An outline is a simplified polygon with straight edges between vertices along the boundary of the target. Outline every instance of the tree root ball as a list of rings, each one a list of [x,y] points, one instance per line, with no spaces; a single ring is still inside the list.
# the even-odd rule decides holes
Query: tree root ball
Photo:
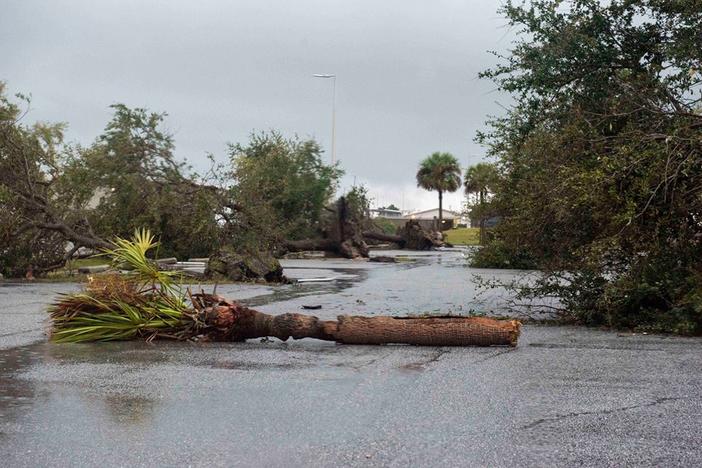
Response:
[[[278,260],[271,253],[265,252],[258,252],[250,253],[236,252],[232,247],[224,247],[216,254],[211,256],[205,271],[205,277],[209,279],[224,279],[232,281],[259,281],[263,280],[267,282],[287,282],[287,278],[283,275],[283,269]]]

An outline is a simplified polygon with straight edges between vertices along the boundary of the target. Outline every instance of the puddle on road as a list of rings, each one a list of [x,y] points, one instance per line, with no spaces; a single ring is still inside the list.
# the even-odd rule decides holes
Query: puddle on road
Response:
[[[152,419],[160,403],[158,388],[176,385],[190,372],[247,372],[260,376],[270,372],[310,372],[321,381],[349,378],[347,372],[356,373],[373,365],[377,361],[380,348],[347,348],[307,341],[293,345],[275,343],[247,343],[243,345],[204,343],[160,343],[156,345],[141,343],[119,343],[56,345],[44,342],[0,351],[0,439],[8,431],[19,435],[15,422],[34,417],[65,418],[65,412],[78,411],[86,418],[106,418],[117,423],[139,425]],[[337,277],[333,282],[280,285],[218,285],[217,292],[269,313],[302,311],[301,305],[320,305],[321,309],[307,312],[323,318],[332,318],[341,313],[365,315],[407,315],[431,313],[458,314],[479,310],[485,304],[476,300],[471,274],[477,272],[467,268],[465,250],[446,252],[377,252],[381,255],[401,255],[405,261],[398,263],[373,263],[342,260],[298,260],[285,262],[286,274],[292,278]],[[37,284],[2,287],[2,303],[16,308],[37,303],[37,313],[54,298],[57,291],[67,292],[76,288],[74,284]],[[398,363],[397,369],[401,374],[427,371],[425,362]],[[486,308],[498,308],[500,303],[496,296],[490,296]],[[145,376],[157,380],[144,382]]]

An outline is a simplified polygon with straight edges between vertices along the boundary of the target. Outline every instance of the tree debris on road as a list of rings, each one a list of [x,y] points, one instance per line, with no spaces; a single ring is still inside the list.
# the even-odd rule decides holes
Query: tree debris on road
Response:
[[[136,232],[133,240],[116,239],[114,249],[105,251],[114,264],[128,264],[132,269],[128,275],[102,275],[93,277],[84,291],[62,296],[49,310],[52,323],[51,337],[55,342],[75,342],[143,339],[150,341],[158,338],[184,340],[197,338],[215,341],[241,341],[253,338],[275,337],[282,340],[312,338],[350,344],[402,344],[436,346],[484,346],[499,345],[516,346],[520,331],[520,322],[480,317],[392,317],[388,316],[368,317],[341,315],[335,320],[321,320],[314,316],[292,313],[274,316],[250,309],[232,300],[213,294],[184,292],[175,281],[176,273],[160,270],[157,264],[146,257],[146,252],[156,245],[153,237],[147,230]]]

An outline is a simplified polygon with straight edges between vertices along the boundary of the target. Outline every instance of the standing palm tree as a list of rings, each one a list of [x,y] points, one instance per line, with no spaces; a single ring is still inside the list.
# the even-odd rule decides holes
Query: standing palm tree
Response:
[[[464,179],[464,186],[466,195],[474,194],[476,200],[472,207],[478,208],[477,212],[480,220],[480,243],[485,244],[485,211],[488,194],[492,191],[499,177],[497,170],[494,164],[486,163],[479,163],[470,167],[466,171]]]
[[[443,192],[454,192],[460,187],[461,181],[460,175],[461,171],[458,161],[452,154],[444,152],[435,152],[421,162],[419,169],[416,175],[418,186],[427,190],[433,190],[438,191],[439,197],[439,231],[443,226]]]

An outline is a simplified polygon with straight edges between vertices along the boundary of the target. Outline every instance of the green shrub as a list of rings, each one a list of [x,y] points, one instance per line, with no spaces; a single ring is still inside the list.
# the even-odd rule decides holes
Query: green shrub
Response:
[[[387,219],[383,218],[373,218],[372,221],[372,228],[379,231],[383,233],[392,235],[396,233],[397,229],[397,225],[391,221]]]
[[[501,241],[497,240],[481,247],[475,251],[471,259],[470,266],[476,268],[495,268],[518,269],[532,269],[536,268],[536,264],[533,258],[525,250],[515,250],[510,248]]]

